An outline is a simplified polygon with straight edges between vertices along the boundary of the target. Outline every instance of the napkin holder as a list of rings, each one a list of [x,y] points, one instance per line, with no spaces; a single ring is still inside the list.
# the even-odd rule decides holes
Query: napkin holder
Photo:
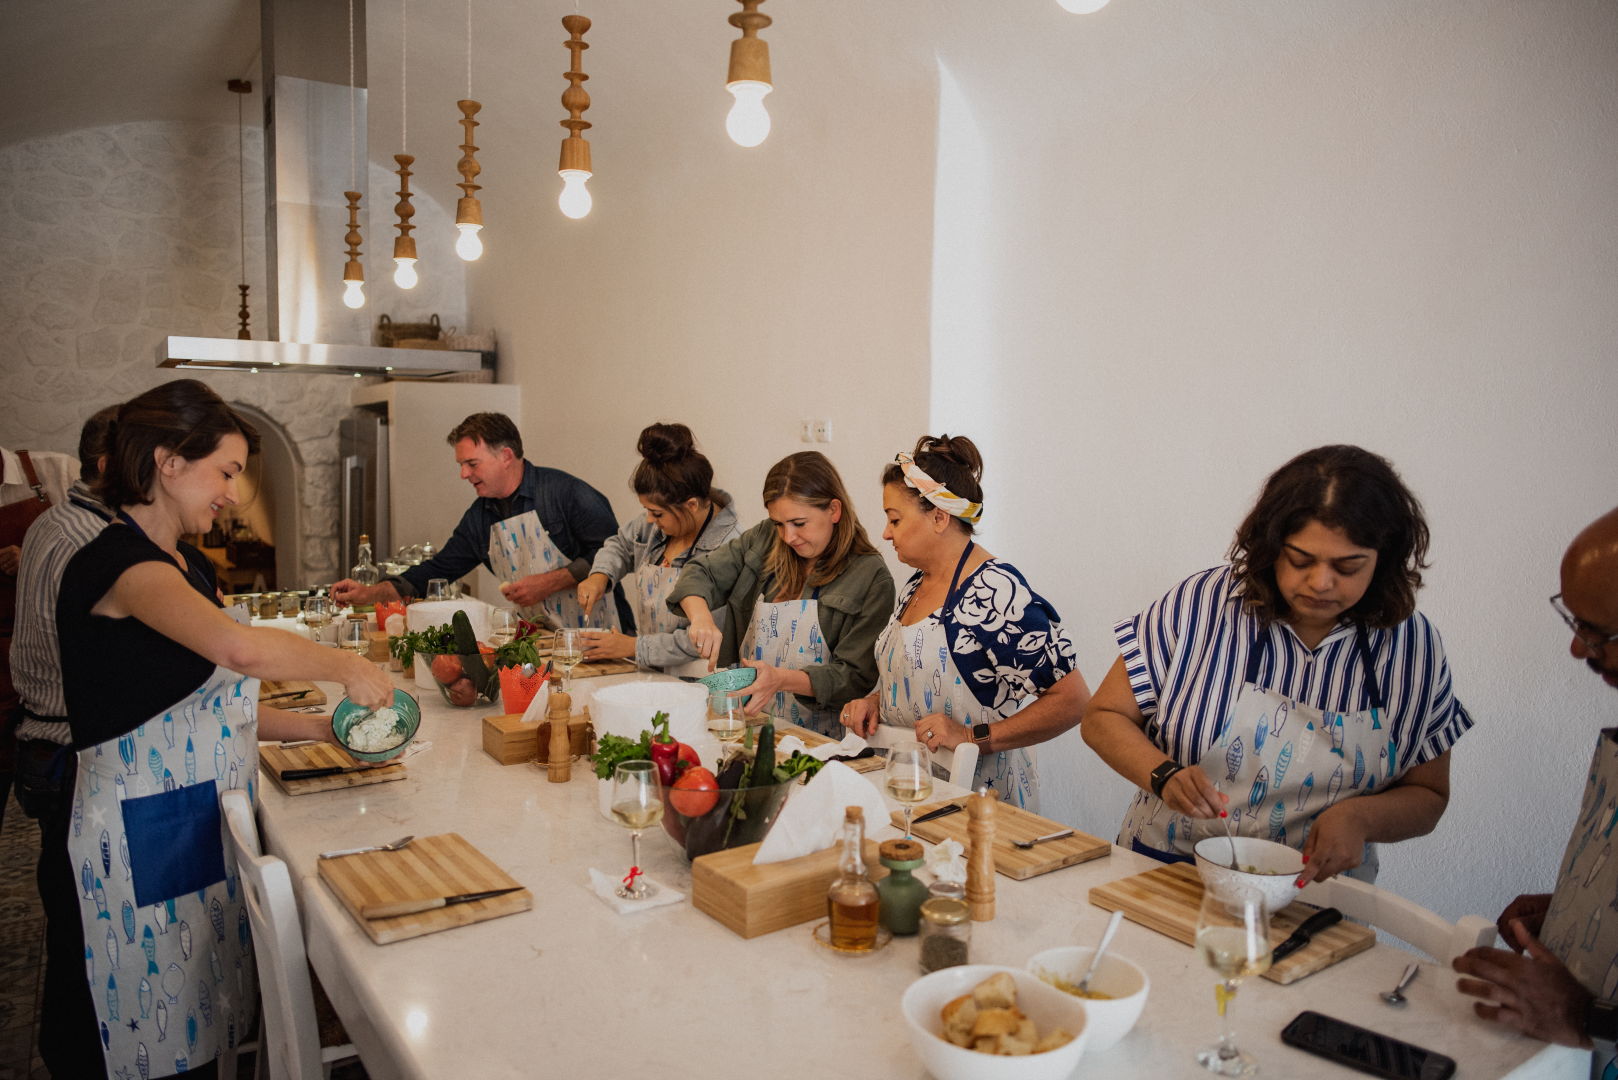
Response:
[[[746,940],[826,916],[826,893],[838,874],[841,844],[797,858],[761,866],[752,863],[760,845],[756,843],[699,856],[691,863],[692,904]],[[879,863],[877,842],[866,839],[863,850],[868,873],[874,881],[886,876],[889,871]]]
[[[502,765],[513,765],[536,761],[541,764],[547,764],[550,732],[550,722],[523,724],[523,714],[488,715],[482,719],[482,745],[484,751]],[[568,722],[572,756],[577,758],[593,753],[593,732],[588,709],[569,718]]]

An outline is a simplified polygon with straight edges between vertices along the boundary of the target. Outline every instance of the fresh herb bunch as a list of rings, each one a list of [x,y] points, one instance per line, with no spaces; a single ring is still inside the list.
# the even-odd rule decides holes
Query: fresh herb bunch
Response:
[[[603,780],[611,779],[617,766],[627,761],[638,760],[651,761],[651,732],[644,730],[636,741],[611,734],[601,735],[594,758],[594,770],[597,777]]]
[[[453,628],[450,623],[420,631],[409,631],[390,639],[390,652],[400,663],[403,668],[408,671],[417,652],[432,654],[455,652]]]
[[[539,648],[539,631],[535,628],[519,634],[511,641],[496,647],[494,653],[495,664],[502,668],[519,667],[526,663],[540,666]]]

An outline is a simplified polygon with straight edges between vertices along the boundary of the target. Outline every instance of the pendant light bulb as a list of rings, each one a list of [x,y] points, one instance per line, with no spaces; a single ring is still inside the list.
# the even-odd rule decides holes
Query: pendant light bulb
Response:
[[[481,224],[457,223],[459,235],[455,245],[456,254],[464,261],[475,261],[483,254],[484,246],[479,235]]]
[[[345,306],[351,309],[358,309],[364,306],[365,300],[362,281],[350,280],[345,282],[342,300]]]
[[[593,199],[585,184],[593,174],[585,170],[567,169],[558,172],[565,184],[558,198],[558,206],[563,214],[572,219],[582,219],[589,214],[593,206]]]
[[[412,289],[418,284],[419,278],[415,268],[416,259],[410,258],[395,258],[396,268],[393,277],[394,283],[401,289]]]
[[[1097,12],[1107,5],[1110,0],[1057,0],[1058,4],[1066,11],[1076,14],[1091,14]]]
[[[726,118],[726,131],[730,138],[741,147],[755,147],[763,142],[771,131],[771,120],[762,99],[774,89],[770,83],[748,80],[727,83],[727,88],[736,99]]]

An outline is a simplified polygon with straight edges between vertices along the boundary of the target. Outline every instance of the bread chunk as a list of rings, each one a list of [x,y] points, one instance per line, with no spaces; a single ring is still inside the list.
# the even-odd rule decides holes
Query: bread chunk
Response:
[[[1001,971],[979,984],[973,991],[973,997],[980,1009],[1002,1009],[1015,1007],[1017,1000],[1016,985],[1009,973]]]
[[[973,1043],[972,1029],[978,1015],[978,1009],[971,995],[967,994],[950,1001],[941,1012],[946,1039],[956,1045],[966,1048],[971,1048]]]

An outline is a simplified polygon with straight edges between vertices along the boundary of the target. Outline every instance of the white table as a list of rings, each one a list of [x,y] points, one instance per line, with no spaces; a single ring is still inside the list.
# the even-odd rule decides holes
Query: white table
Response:
[[[301,894],[310,959],[374,1078],[643,1076],[754,1080],[760,1075],[922,1078],[897,1007],[903,989],[918,975],[916,938],[901,938],[874,956],[852,959],[832,954],[810,941],[810,923],[746,941],[686,903],[620,917],[590,892],[586,867],[622,874],[629,858],[628,835],[598,814],[595,777],[576,763],[572,782],[552,785],[534,766],[500,766],[481,751],[481,710],[454,709],[424,693],[422,736],[435,746],[411,759],[405,781],[292,797],[263,782],[261,824],[267,849],[288,861]],[[1240,1043],[1259,1057],[1266,1077],[1361,1076],[1280,1044],[1279,1030],[1301,1009],[1311,1008],[1456,1057],[1459,1077],[1583,1077],[1587,1055],[1516,1036],[1475,1019],[1448,971],[1426,963],[1403,1011],[1381,1004],[1376,992],[1392,986],[1411,955],[1380,946],[1286,988],[1258,979],[1244,984],[1233,1015]],[[374,946],[314,875],[318,850],[454,831],[462,835],[535,893],[532,911],[385,946]],[[1191,948],[1125,921],[1113,947],[1148,969],[1153,987],[1138,1027],[1111,1052],[1085,1058],[1080,1075],[1198,1078],[1191,1053],[1217,1037],[1212,977]],[[1048,946],[1095,941],[1108,915],[1086,901],[1090,887],[1152,868],[1153,861],[1116,847],[1109,857],[1021,882],[997,876],[997,919],[973,925],[972,960],[1017,965]],[[669,840],[650,832],[642,843],[642,861],[653,878],[690,893],[689,867]]]

